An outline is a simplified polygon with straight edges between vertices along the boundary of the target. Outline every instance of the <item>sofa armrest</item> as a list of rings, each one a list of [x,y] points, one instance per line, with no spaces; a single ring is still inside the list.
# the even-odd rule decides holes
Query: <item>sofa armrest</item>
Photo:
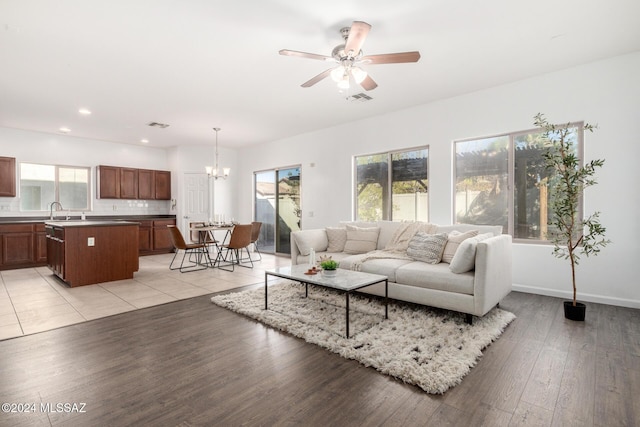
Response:
[[[294,232],[290,232],[290,245],[291,261],[291,265],[297,265],[297,260],[300,253],[300,252],[294,237]]]
[[[297,259],[299,255],[308,255],[310,250],[313,249],[317,252],[321,252],[326,250],[328,245],[328,240],[326,232],[326,229],[308,229],[304,230],[294,231],[290,233],[290,248],[292,263],[292,265],[297,264]]]
[[[475,314],[484,315],[512,291],[512,237],[509,235],[499,235],[479,242],[477,246],[475,265],[474,296],[475,304]]]

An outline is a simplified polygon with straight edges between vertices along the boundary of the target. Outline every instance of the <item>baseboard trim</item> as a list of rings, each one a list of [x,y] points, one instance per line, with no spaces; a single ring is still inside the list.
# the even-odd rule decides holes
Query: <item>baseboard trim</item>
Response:
[[[578,292],[578,300],[582,301],[591,302],[624,307],[640,309],[640,301],[636,300],[629,300],[613,297],[590,294],[586,294]],[[568,291],[560,291],[552,289],[531,286],[525,285],[513,284],[512,289],[519,292],[535,294],[555,297],[567,299],[573,299],[572,292]]]

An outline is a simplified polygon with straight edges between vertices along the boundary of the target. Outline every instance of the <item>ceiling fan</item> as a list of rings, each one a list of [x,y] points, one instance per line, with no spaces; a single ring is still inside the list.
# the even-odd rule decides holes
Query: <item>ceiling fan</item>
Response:
[[[335,47],[330,56],[283,49],[279,51],[280,55],[301,57],[331,62],[336,62],[340,64],[326,70],[302,84],[301,87],[310,87],[329,76],[338,83],[338,87],[342,89],[349,89],[350,76],[363,88],[368,91],[377,88],[377,83],[359,66],[363,64],[384,64],[417,62],[420,58],[420,53],[416,51],[397,53],[370,55],[364,56],[361,48],[371,28],[370,24],[360,21],[354,21],[350,27],[341,28],[340,32],[345,42]]]

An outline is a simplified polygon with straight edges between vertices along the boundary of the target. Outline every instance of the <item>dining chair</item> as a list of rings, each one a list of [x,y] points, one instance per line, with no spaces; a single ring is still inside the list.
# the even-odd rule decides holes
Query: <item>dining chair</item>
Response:
[[[248,248],[251,244],[251,238],[252,224],[239,224],[234,226],[229,242],[229,243],[220,246],[220,251],[225,251],[221,260],[217,259],[218,267],[224,270],[230,271],[234,271],[236,265],[249,268],[253,268],[253,262],[250,257]],[[243,265],[241,256],[242,254],[242,250],[246,250],[247,252],[249,262],[252,266]],[[231,270],[222,267],[228,267],[231,266]],[[222,259],[226,264],[222,264]]]
[[[258,254],[258,260],[262,260],[261,254],[258,247],[257,243],[259,238],[262,224],[262,222],[259,222],[255,221],[251,223],[252,227],[251,232],[251,243],[253,247],[254,252]]]
[[[186,243],[182,234],[178,228],[174,225],[167,225],[172,243],[175,249],[175,253],[170,265],[170,270],[179,270],[181,273],[195,271],[206,269],[211,263],[211,261],[206,243]],[[174,263],[180,251],[183,253],[182,259],[179,266],[174,267]],[[195,255],[196,259],[195,262],[191,257]],[[189,264],[185,265],[185,258]],[[207,262],[203,263],[204,258]],[[187,255],[190,257],[187,259]]]

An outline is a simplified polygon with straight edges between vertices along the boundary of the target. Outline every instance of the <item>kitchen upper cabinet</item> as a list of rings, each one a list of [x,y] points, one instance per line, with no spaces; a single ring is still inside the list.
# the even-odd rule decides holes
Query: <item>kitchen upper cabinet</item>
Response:
[[[100,165],[96,167],[97,185],[97,198],[120,198],[120,189],[121,177],[120,179],[121,168],[117,167]]]
[[[0,157],[0,197],[16,197],[16,165],[15,158],[7,157]]]
[[[126,168],[120,168],[120,199],[138,199],[138,169]]]
[[[169,171],[155,171],[155,200],[171,200],[171,175]]]
[[[139,199],[146,200],[155,199],[155,171],[143,169],[138,169],[138,195]]]
[[[107,166],[100,165],[96,167],[98,198],[140,199],[141,200],[171,200],[171,175],[169,171],[163,171]]]

